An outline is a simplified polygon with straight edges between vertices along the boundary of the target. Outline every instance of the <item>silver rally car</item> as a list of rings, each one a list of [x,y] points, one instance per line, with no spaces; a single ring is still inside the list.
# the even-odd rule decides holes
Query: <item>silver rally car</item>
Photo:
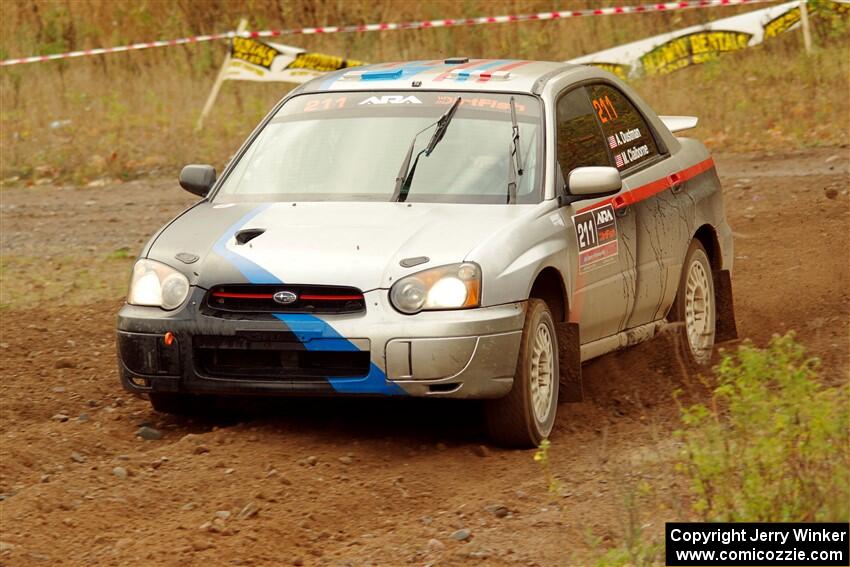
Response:
[[[373,65],[344,70],[318,78],[290,92],[257,127],[219,177],[210,165],[185,166],[179,184],[203,199],[163,227],[144,248],[133,270],[127,302],[118,315],[119,368],[124,388],[148,395],[156,410],[188,413],[212,395],[373,395],[485,399],[487,428],[495,441],[512,446],[533,446],[551,433],[559,401],[581,399],[581,362],[651,338],[671,323],[684,363],[696,366],[709,362],[715,342],[736,336],[731,295],[732,242],[714,162],[701,142],[673,135],[696,124],[695,117],[659,117],[629,86],[598,68],[546,62],[454,59]]]

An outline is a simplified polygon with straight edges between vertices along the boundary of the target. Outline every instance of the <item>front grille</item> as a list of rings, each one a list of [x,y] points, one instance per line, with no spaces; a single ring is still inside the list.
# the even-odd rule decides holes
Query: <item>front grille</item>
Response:
[[[360,377],[368,375],[370,368],[370,353],[366,351],[349,351],[305,350],[304,345],[285,333],[252,333],[232,337],[216,336],[193,336],[194,362],[202,374],[210,377],[252,380],[319,380],[332,377]]]
[[[347,314],[365,311],[365,300],[362,292],[357,288],[341,286],[305,285],[277,285],[223,285],[212,288],[207,294],[206,306],[213,311],[228,313],[303,313],[326,314]],[[276,295],[283,300],[295,298],[290,302],[282,302],[275,299]]]

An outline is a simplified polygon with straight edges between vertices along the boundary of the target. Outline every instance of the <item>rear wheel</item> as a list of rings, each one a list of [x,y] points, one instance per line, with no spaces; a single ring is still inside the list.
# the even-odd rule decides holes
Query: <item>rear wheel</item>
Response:
[[[518,447],[535,447],[550,434],[554,423],[557,407],[559,376],[558,346],[552,314],[544,301],[536,299],[529,299],[517,365],[512,389],[504,398],[487,401],[485,408],[488,430],[494,441],[507,446]]]
[[[688,365],[692,367],[706,366],[710,362],[713,353],[716,330],[716,304],[711,266],[704,248],[698,240],[693,240],[686,255],[676,299],[671,310],[672,320],[680,324],[677,333],[680,353]]]

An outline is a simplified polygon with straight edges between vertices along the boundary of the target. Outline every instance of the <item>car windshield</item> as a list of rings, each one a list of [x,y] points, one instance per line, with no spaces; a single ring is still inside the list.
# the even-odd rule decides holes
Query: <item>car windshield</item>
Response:
[[[520,134],[519,142],[525,173],[517,178],[517,203],[535,203],[541,201],[539,155],[542,147],[541,111],[538,99],[528,95],[463,92],[382,92],[339,92],[299,95],[287,101],[253,141],[224,181],[214,198],[217,203],[242,201],[392,201],[398,173],[414,135],[434,122],[461,96],[461,103],[442,140],[429,156],[421,156],[406,202],[507,203],[512,132],[510,98],[515,98]],[[419,135],[414,151],[418,152],[425,148],[435,129],[431,128]]]

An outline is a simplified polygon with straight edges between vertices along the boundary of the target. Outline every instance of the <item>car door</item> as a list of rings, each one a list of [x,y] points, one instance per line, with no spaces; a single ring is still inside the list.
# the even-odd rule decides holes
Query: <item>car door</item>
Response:
[[[678,234],[683,224],[678,200],[680,185],[676,184],[676,158],[668,154],[651,127],[636,105],[616,86],[606,83],[596,83],[587,87],[596,116],[614,160],[614,165],[621,173],[623,184],[622,200],[615,199],[614,204],[619,213],[632,219],[635,227],[634,248],[636,254],[635,293],[634,307],[625,324],[625,328],[632,328],[664,317],[665,298],[677,284],[678,272],[670,267],[677,253],[676,242],[687,242],[686,237]]]
[[[613,207],[611,197],[576,200],[562,209],[567,232],[571,280],[570,321],[580,323],[581,343],[585,344],[615,334],[624,328],[633,307],[635,294],[635,258],[634,249],[635,227],[634,217],[627,211],[618,215]],[[558,98],[556,104],[556,157],[565,180],[573,169],[584,166],[611,166],[611,157],[590,100],[584,86],[579,86],[564,91]]]

